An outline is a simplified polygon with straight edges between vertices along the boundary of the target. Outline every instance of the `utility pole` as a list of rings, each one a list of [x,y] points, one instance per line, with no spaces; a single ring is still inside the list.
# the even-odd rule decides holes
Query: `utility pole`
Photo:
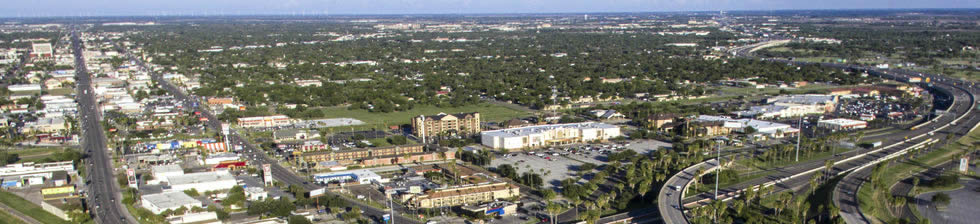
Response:
[[[717,155],[716,160],[717,164],[716,169],[716,177],[715,186],[714,199],[718,201],[718,197],[719,179],[721,166],[720,155],[720,143],[716,143],[716,147]]]
[[[795,159],[796,162],[800,161],[799,160],[799,154],[801,139],[803,132],[802,119],[806,116],[801,116],[801,117],[798,123],[798,126],[800,130],[798,133],[798,138],[796,146]]]

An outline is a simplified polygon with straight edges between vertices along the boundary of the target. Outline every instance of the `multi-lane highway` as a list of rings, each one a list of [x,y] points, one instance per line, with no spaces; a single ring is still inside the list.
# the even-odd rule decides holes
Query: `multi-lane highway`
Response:
[[[933,84],[940,93],[948,96],[937,98],[948,100],[953,97],[956,102],[946,113],[921,126],[915,130],[890,134],[876,137],[870,140],[879,140],[892,147],[872,149],[860,149],[842,153],[830,159],[835,161],[833,172],[838,175],[842,171],[848,171],[897,152],[927,139],[916,139],[907,143],[905,137],[926,135],[936,130],[942,129],[962,132],[973,126],[977,121],[971,109],[976,107],[974,98],[975,88],[971,86],[964,88],[968,83],[933,75],[923,74],[935,81]],[[775,185],[777,192],[781,191],[799,189],[808,184],[809,176],[818,171],[824,166],[825,160],[816,160],[774,170],[774,174],[737,184],[719,191],[719,195],[733,195],[746,188],[762,185]],[[683,205],[701,201],[711,200],[713,196],[712,192],[693,196],[680,201],[674,201],[672,197],[662,201],[658,207],[666,223],[687,223],[683,213]],[[878,70],[870,68],[839,64],[823,63],[821,65],[830,67],[866,70],[873,75],[894,79],[900,79],[919,74],[900,70]],[[667,186],[680,185],[684,181],[690,181],[690,177],[681,179],[685,173],[681,172],[670,179]],[[745,47],[737,48],[733,51],[740,56],[751,56],[751,49],[762,45],[752,45]],[[799,64],[805,63],[784,60],[766,59],[777,62]],[[663,196],[670,189],[666,187],[659,193]],[[962,117],[970,118],[953,123],[953,121]]]
[[[302,186],[306,191],[323,188],[311,183],[305,178],[299,176],[280,165],[279,161],[272,159],[260,148],[255,146],[233,128],[227,140],[230,144],[241,145],[243,148],[244,157],[248,159],[253,166],[261,166],[261,164],[271,164],[271,169],[273,178],[288,185]],[[170,93],[184,105],[207,105],[199,103],[198,98],[183,91],[175,86],[167,80],[163,79],[161,74],[155,72],[141,60],[129,53],[126,49],[116,45],[116,49],[126,54],[128,57],[139,65],[143,71],[149,72],[153,80],[160,84],[160,87]],[[365,218],[378,220],[389,211],[376,208],[355,200],[342,197],[349,203],[360,208],[364,212]],[[202,115],[208,119],[206,123],[208,128],[214,130],[221,130],[221,122],[214,114],[205,107],[200,107],[195,109],[200,111]],[[403,223],[410,224],[420,222],[397,214],[394,219],[395,223]]]
[[[71,40],[75,61],[77,91],[76,98],[79,107],[78,114],[81,118],[81,141],[84,152],[88,157],[88,172],[87,177],[89,193],[88,200],[96,221],[103,224],[122,223],[136,223],[136,220],[132,220],[118,197],[120,191],[115,181],[112,160],[108,152],[105,133],[100,121],[101,120],[94,92],[91,86],[91,77],[88,73],[82,53],[83,49],[79,30],[72,30]]]

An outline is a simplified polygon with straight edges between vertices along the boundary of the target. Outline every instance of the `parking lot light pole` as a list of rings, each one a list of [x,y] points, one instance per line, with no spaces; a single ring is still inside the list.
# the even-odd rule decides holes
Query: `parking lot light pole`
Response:
[[[798,126],[800,130],[798,133],[798,138],[796,146],[795,159],[796,162],[800,161],[799,160],[799,151],[800,147],[801,139],[803,132],[802,119],[806,116],[801,116],[801,117],[798,123]]]

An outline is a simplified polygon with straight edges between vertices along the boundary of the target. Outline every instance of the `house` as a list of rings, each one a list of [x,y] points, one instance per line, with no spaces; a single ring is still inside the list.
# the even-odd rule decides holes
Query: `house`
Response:
[[[611,110],[594,110],[590,111],[591,114],[597,118],[601,120],[621,119],[625,119],[625,115],[622,114],[614,110],[609,109]]]

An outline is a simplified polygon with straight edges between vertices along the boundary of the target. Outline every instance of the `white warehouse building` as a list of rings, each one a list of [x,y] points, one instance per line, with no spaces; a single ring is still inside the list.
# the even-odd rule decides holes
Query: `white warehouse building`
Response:
[[[174,191],[184,191],[190,189],[195,189],[199,192],[213,191],[218,190],[225,190],[230,189],[238,184],[236,180],[228,171],[214,171],[210,172],[192,173],[179,176],[171,176],[168,178],[169,184]]]
[[[619,126],[593,122],[585,122],[583,123],[555,124],[551,125],[542,125],[514,128],[491,131],[485,131],[481,133],[481,141],[483,145],[497,149],[517,149],[543,147],[544,146],[606,140],[617,137],[621,135]]]
[[[141,198],[141,205],[155,214],[159,214],[167,210],[176,210],[182,207],[189,209],[196,207],[203,207],[201,201],[195,199],[180,191],[175,192],[167,192],[156,194],[143,195]]]

